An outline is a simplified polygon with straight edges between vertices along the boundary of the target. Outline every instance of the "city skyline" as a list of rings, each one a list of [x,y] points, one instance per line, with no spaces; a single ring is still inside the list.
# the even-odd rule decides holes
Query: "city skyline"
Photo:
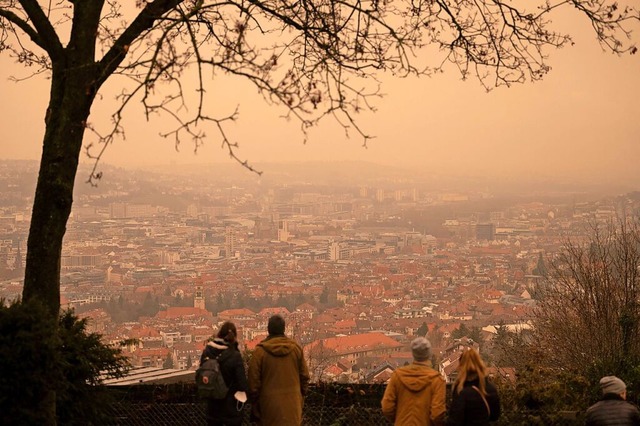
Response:
[[[187,424],[211,419],[213,405],[169,401],[155,385],[179,383],[188,394],[199,366],[209,355],[207,342],[221,335],[234,359],[232,369],[241,389],[244,360],[250,359],[248,393],[254,394],[255,363],[266,339],[286,334],[299,357],[305,410],[302,422],[375,424],[385,416],[389,390],[412,362],[431,361],[427,374],[454,395],[436,402],[451,421],[466,374],[463,353],[482,353],[488,379],[495,381],[505,404],[488,413],[506,423],[582,419],[604,374],[628,380],[630,402],[637,403],[640,387],[632,380],[640,363],[640,327],[640,185],[640,101],[638,38],[640,8],[630,0],[541,0],[538,4],[508,0],[400,2],[285,1],[209,2],[149,0],[140,2],[3,2],[0,13],[0,195],[0,286],[5,360],[3,417],[47,424],[104,423],[156,418],[153,405],[161,406],[161,418],[176,423],[171,407],[189,410]],[[227,383],[231,412],[248,420],[257,400],[239,406],[233,383]],[[372,385],[387,384],[382,401]],[[303,392],[308,378],[320,391]],[[416,352],[416,336],[430,341]],[[144,383],[156,388],[140,400]],[[42,346],[52,355],[39,364]],[[371,408],[353,399],[376,399]],[[226,381],[225,359],[218,357]],[[319,411],[308,410],[317,398]]]

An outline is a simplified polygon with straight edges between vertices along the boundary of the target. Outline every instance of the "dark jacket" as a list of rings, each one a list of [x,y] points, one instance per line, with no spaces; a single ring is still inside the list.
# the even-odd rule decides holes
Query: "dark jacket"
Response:
[[[621,395],[613,394],[605,394],[602,400],[588,408],[586,415],[586,426],[633,426],[640,425],[640,412],[636,406],[622,399]]]
[[[260,425],[267,426],[299,426],[302,421],[303,394],[305,394],[309,379],[309,373],[302,349],[296,342],[282,335],[269,336],[269,337],[257,345],[249,365],[249,386],[255,416],[259,417]]]
[[[209,424],[217,424],[240,425],[242,420],[242,404],[237,401],[234,395],[237,391],[248,392],[248,385],[243,360],[236,343],[230,346],[222,339],[216,338],[213,342],[208,342],[202,353],[200,361],[200,366],[208,358],[217,358],[220,365],[222,375],[226,384],[229,389],[225,399],[215,400],[216,399],[207,400],[207,420]]]
[[[476,379],[469,381],[465,381],[463,388],[458,394],[454,386],[452,394],[452,402],[447,422],[447,426],[488,425],[490,421],[494,421],[498,419],[501,411],[499,397],[495,386],[487,380],[485,383],[487,396],[486,399],[490,409],[490,415],[480,393],[472,387],[474,386],[479,388],[479,381]]]

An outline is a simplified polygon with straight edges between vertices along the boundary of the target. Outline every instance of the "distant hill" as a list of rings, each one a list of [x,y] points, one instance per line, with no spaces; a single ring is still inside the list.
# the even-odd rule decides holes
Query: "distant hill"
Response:
[[[141,202],[151,202],[168,191],[178,198],[182,195],[171,191],[176,186],[187,189],[184,195],[188,197],[189,187],[198,192],[209,186],[223,188],[260,186],[264,188],[286,185],[293,187],[301,185],[327,186],[327,190],[364,187],[381,188],[415,188],[421,191],[482,192],[506,196],[528,197],[607,196],[638,190],[636,182],[615,185],[604,181],[597,185],[577,182],[563,181],[543,174],[535,175],[506,176],[473,175],[463,176],[434,172],[425,167],[402,168],[357,161],[326,162],[318,161],[293,163],[257,163],[253,166],[263,174],[258,175],[234,163],[224,163],[184,165],[163,165],[133,169],[101,164],[98,170],[103,174],[96,187],[86,183],[92,169],[87,165],[81,165],[76,178],[75,195],[98,197],[120,192],[130,194]],[[23,160],[0,160],[0,188],[6,188],[9,197],[28,198],[34,195],[39,162]]]

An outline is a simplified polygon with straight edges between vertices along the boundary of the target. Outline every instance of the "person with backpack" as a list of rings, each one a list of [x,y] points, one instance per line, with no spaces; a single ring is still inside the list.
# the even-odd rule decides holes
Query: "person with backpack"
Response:
[[[495,386],[488,380],[485,365],[477,350],[469,348],[462,353],[459,360],[458,375],[452,390],[452,401],[446,426],[468,426],[472,425],[483,426],[488,426],[489,422],[497,420],[501,413],[500,400]]]
[[[202,353],[200,361],[200,368],[196,375],[199,390],[202,394],[202,369],[212,364],[205,364],[209,360],[217,360],[219,371],[227,388],[226,394],[220,398],[210,395],[206,399],[206,417],[208,426],[238,426],[242,424],[244,403],[247,399],[246,394],[248,386],[244,363],[239,349],[236,326],[231,322],[224,322],[220,328],[215,338],[207,343]],[[204,381],[215,383],[217,368],[213,362],[213,367]]]

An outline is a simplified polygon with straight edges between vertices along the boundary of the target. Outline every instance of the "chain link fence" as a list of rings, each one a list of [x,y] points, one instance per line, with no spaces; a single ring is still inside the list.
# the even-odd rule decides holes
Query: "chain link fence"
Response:
[[[189,384],[175,384],[173,385],[143,385],[114,387],[109,389],[108,398],[105,402],[109,406],[107,419],[100,426],[143,426],[147,425],[162,426],[191,426],[206,425],[205,414],[205,405],[196,395],[195,385]],[[306,396],[303,414],[303,426],[387,426],[391,424],[382,415],[380,408],[380,401],[384,392],[384,385],[344,384],[325,384],[312,386]],[[513,426],[543,426],[554,425],[563,426],[584,425],[583,413],[570,411],[545,413],[540,411],[514,410],[504,407],[502,415],[496,426],[508,425]],[[244,418],[243,425],[252,425],[250,418],[250,406],[246,403],[243,410]]]
[[[102,425],[107,426],[125,425],[130,426],[156,425],[193,426],[206,424],[205,415],[205,403],[196,396],[196,387],[190,384],[178,385],[143,385],[114,387],[109,389],[107,403],[109,407],[107,417]],[[311,426],[366,425],[387,425],[391,424],[381,415],[380,402],[384,388],[378,385],[329,385],[311,386],[306,396],[303,414],[303,424]],[[245,425],[251,425],[250,416],[251,407],[246,403],[243,410]]]

